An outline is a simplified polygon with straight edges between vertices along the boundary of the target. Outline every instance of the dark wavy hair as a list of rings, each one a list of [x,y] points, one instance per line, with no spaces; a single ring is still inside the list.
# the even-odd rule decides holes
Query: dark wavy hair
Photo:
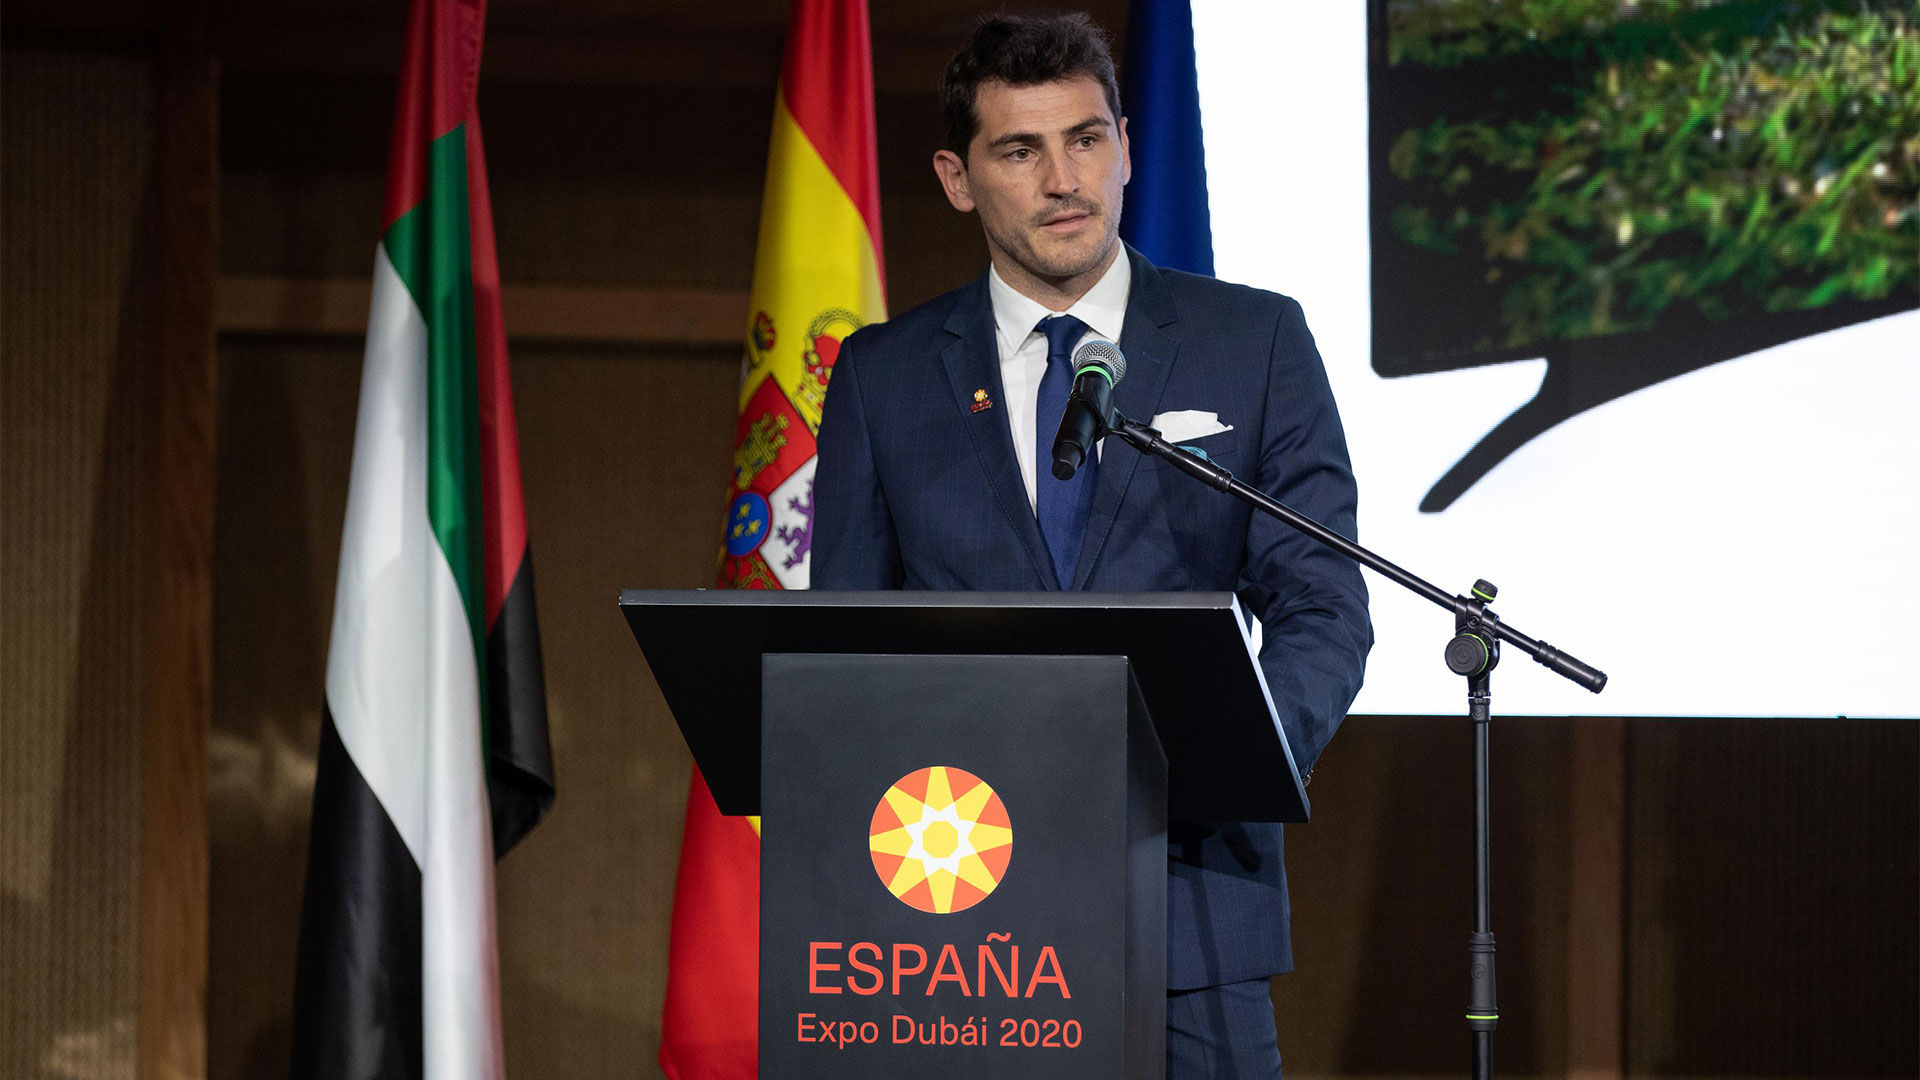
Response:
[[[989,16],[981,22],[969,43],[953,56],[942,78],[941,101],[948,149],[966,160],[968,147],[980,128],[975,96],[982,81],[999,80],[1014,86],[1038,85],[1079,76],[1092,77],[1102,88],[1116,123],[1122,115],[1114,64],[1105,33],[1083,12],[1044,18],[1005,15]]]

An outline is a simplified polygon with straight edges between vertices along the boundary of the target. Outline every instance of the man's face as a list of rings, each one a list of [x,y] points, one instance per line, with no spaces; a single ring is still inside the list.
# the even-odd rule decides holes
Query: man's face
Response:
[[[1044,289],[1078,295],[1106,269],[1115,250],[1124,187],[1131,175],[1124,121],[1114,118],[1100,84],[1092,77],[1075,77],[1061,81],[1018,87],[999,81],[983,82],[974,101],[980,125],[964,162],[946,150],[936,155],[935,164],[950,202],[963,212],[977,209],[996,265],[1017,289],[1023,284],[1014,277],[1037,279]]]

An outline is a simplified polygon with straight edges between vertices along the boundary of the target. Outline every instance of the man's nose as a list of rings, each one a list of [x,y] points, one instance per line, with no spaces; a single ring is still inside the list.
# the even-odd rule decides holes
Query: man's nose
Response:
[[[1079,186],[1077,170],[1070,155],[1063,151],[1050,155],[1045,177],[1047,190],[1050,194],[1065,195],[1077,192]]]

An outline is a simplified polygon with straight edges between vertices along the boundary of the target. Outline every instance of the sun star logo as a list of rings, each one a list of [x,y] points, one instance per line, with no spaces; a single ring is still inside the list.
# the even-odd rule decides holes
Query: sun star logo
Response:
[[[876,808],[870,828],[870,854],[879,879],[897,899],[923,912],[944,914],[965,910],[986,898],[1004,877],[1011,855],[1012,834],[1009,816],[998,794],[977,776],[952,766],[935,766],[914,771],[891,786]]]

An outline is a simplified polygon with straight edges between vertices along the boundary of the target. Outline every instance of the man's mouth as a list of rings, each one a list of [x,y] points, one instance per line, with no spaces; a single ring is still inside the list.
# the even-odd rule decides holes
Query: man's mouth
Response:
[[[1093,217],[1090,213],[1083,211],[1076,211],[1049,218],[1041,222],[1041,227],[1058,231],[1068,231]]]

